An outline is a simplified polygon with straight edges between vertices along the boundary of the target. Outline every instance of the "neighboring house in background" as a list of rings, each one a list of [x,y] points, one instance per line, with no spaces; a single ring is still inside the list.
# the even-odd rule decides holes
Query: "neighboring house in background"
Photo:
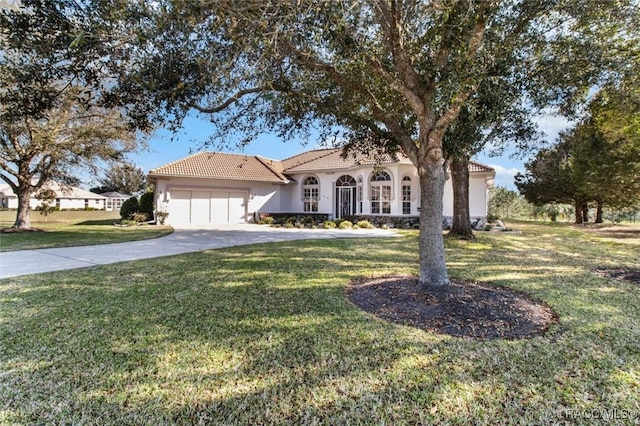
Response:
[[[80,210],[86,209],[105,210],[106,198],[101,195],[76,187],[70,186],[62,186],[55,182],[49,182],[44,186],[52,190],[57,194],[52,204],[61,210],[70,209]],[[11,209],[18,209],[18,200],[16,195],[8,184],[2,184],[0,187],[0,206]],[[30,201],[30,208],[35,209],[43,203],[36,198],[36,193],[32,193]]]
[[[100,195],[106,198],[105,203],[105,209],[108,211],[119,211],[123,203],[128,199],[132,197],[132,195],[122,194],[118,192],[113,191],[109,192],[101,193]]]
[[[342,158],[340,148],[308,151],[281,161],[248,155],[211,152],[201,152],[150,171],[147,179],[155,185],[156,211],[168,213],[166,223],[175,227],[188,227],[201,228],[218,224],[251,222],[258,214],[278,213],[305,214],[326,214],[330,219],[358,215],[415,218],[419,216],[420,202],[419,182],[415,166],[404,155],[388,156],[374,160],[365,156]],[[472,162],[470,166],[470,214],[473,219],[486,219],[489,191],[496,173],[492,168]],[[443,215],[448,219],[453,215],[453,194],[450,178],[445,186]]]

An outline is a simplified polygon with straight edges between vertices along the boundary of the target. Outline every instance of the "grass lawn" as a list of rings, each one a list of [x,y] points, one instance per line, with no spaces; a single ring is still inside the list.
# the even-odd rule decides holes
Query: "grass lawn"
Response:
[[[38,232],[0,234],[0,251],[9,251],[33,249],[89,245],[122,242],[154,238],[166,235],[173,231],[170,227],[158,226],[114,227],[113,222],[120,219],[118,212],[98,211],[67,211],[55,212],[49,216],[47,222],[42,214],[36,211],[31,211],[31,226],[47,232]],[[0,211],[0,228],[7,228],[12,226],[15,221],[16,211]]]
[[[554,308],[561,318],[547,334],[526,340],[476,340],[456,338],[383,322],[355,308],[345,299],[344,284],[357,277],[417,272],[417,233],[407,230],[405,238],[302,241],[264,244],[2,280],[0,284],[0,423],[37,424],[454,424],[638,424],[640,408],[640,285],[601,276],[597,268],[640,268],[640,236],[582,230],[569,225],[511,224],[523,234],[481,233],[476,241],[447,241],[447,257],[452,277],[489,282],[524,292]],[[597,417],[610,415],[618,417],[609,423]]]

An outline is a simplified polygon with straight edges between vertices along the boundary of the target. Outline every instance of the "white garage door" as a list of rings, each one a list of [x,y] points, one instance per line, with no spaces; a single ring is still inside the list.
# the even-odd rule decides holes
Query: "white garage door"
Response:
[[[171,193],[171,199],[169,203],[169,212],[168,223],[174,226],[189,226],[194,227],[221,224],[225,224],[242,223],[246,221],[246,211],[245,202],[246,194],[243,192],[223,191],[215,190],[208,191],[200,190],[173,190]]]

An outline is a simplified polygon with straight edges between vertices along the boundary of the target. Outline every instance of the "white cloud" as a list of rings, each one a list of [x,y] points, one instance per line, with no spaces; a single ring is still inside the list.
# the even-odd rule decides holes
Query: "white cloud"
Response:
[[[516,190],[514,182],[514,177],[518,172],[522,172],[524,171],[517,168],[507,168],[503,166],[496,164],[489,164],[489,167],[491,167],[495,170],[496,174],[495,179],[495,186],[500,186],[505,187],[512,190]]]
[[[550,113],[544,114],[534,117],[533,120],[537,124],[539,129],[545,134],[545,140],[551,143],[554,143],[559,133],[572,125],[573,122],[562,116]]]

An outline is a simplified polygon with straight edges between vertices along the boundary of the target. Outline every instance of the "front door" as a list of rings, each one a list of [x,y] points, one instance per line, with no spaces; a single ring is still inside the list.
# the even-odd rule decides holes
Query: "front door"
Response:
[[[356,182],[354,178],[348,175],[343,175],[337,179],[335,190],[335,217],[340,218],[353,215],[356,213]]]
[[[351,187],[339,187],[339,210],[338,217],[350,216],[353,214],[352,210]]]

